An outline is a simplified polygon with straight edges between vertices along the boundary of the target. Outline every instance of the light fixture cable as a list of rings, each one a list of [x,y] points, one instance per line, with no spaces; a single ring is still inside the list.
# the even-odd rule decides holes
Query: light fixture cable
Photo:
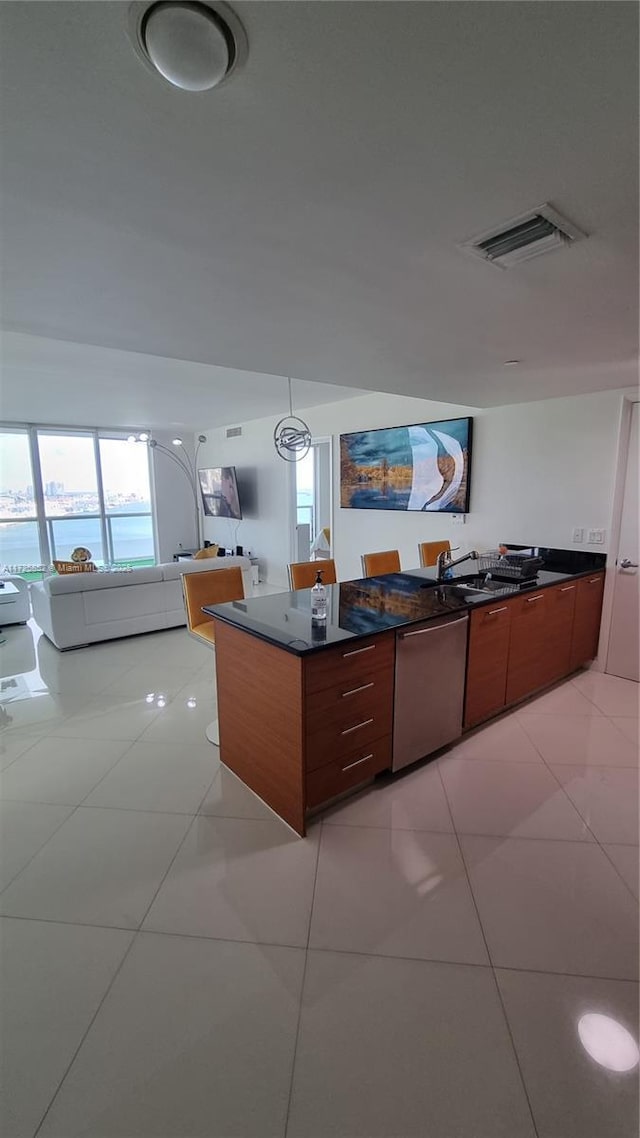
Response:
[[[192,492],[194,503],[196,531],[196,540],[199,548],[203,547],[202,525],[199,489],[197,474],[197,463],[198,455],[201,445],[207,441],[206,436],[202,434],[198,436],[193,460],[191,460],[185,451],[178,453],[143,432],[136,440],[145,443],[152,450],[161,452],[177,465],[187,479]],[[175,438],[174,446],[183,447],[182,439]]]

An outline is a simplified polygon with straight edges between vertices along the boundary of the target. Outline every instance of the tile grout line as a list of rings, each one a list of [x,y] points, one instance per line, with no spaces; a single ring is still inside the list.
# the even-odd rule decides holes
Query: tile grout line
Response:
[[[61,1090],[90,1031],[122,969],[136,941],[137,934],[135,930],[125,930],[132,933],[131,939],[115,972],[105,991],[78,1044],[37,1126],[33,1132],[33,1138],[37,1137],[57,1097]]]
[[[320,858],[323,827],[323,823],[320,819],[316,862],[309,914],[303,970],[301,980],[297,1019],[291,1065],[291,1072],[288,1097],[284,1123],[283,1138],[286,1138],[289,1123],[297,1054],[301,1023],[305,985],[309,955],[309,945]]]
[[[596,844],[612,866],[619,878],[638,905],[638,899],[604,847],[605,843],[601,842],[578,808],[572,801],[565,787],[561,782],[551,764],[542,753],[534,741],[523,728],[528,737],[551,775],[555,778],[558,785],[573,808],[578,814],[586,828],[593,838],[593,842],[584,843],[591,845]],[[588,764],[586,769],[605,770],[609,769],[622,770],[635,770],[635,767],[618,767],[612,764]],[[619,844],[632,848],[637,848],[634,843],[608,843],[609,844]],[[567,766],[580,764],[564,764]],[[555,764],[561,766],[563,764]]]
[[[132,934],[131,941],[114,975],[103,996],[66,1069],[33,1135],[36,1138],[63,1085],[71,1071],[73,1065],[99,1013],[142,930],[142,926],[157,895],[173,865],[197,817],[193,815],[191,824],[187,828],[153,896],[136,929],[129,930]]]
[[[525,1098],[528,1107],[534,1134],[539,1134],[531,1101],[518,1054],[502,996],[499,986],[487,939],[472,885],[471,879],[458,833],[453,822],[456,842],[465,873],[469,892],[483,940],[498,1000],[503,1014],[503,1018]],[[438,772],[444,795],[453,821],[453,816],[444,780],[438,767]]]
[[[40,854],[59,831],[70,819],[79,808],[76,806],[70,808],[70,812],[60,823],[49,837],[43,843],[0,891],[0,899],[6,891],[32,863],[36,857]],[[37,803],[34,805],[42,805]],[[1,915],[9,915],[7,914],[0,914]]]
[[[25,755],[44,738],[49,738],[46,735],[43,737],[34,738],[33,743],[28,746],[24,751],[4,766],[0,772],[0,782],[5,772],[11,768],[17,761]],[[10,738],[10,735],[6,736],[2,735],[0,738],[5,737]]]
[[[486,970],[496,967],[503,971],[535,975],[610,983],[631,984],[640,988],[640,981],[630,978],[574,972],[559,972],[554,970],[498,965],[432,957],[402,956],[368,952],[361,949],[334,948],[317,946],[308,951],[349,956],[358,956],[379,961],[399,961],[418,964],[431,964],[448,968],[468,968]],[[138,929],[131,927],[112,925],[90,924],[43,917],[16,916],[0,915],[0,924],[4,921],[21,921],[38,924],[53,924],[71,928],[94,929],[102,931],[120,931],[136,936],[139,932],[146,937],[164,937],[174,939],[195,940],[212,943],[226,943],[271,948],[282,948],[299,952],[306,952],[304,945],[280,942],[241,940],[237,938],[218,936],[214,937],[203,933],[193,933],[159,929]]]

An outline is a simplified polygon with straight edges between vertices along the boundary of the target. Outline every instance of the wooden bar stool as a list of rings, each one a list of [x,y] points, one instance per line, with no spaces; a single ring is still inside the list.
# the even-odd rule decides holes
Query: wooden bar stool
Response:
[[[182,575],[182,582],[188,631],[212,649],[215,645],[215,626],[213,617],[202,611],[203,605],[214,605],[244,599],[244,591],[241,567],[236,566],[225,569],[186,573]],[[205,733],[209,742],[219,747],[218,719],[207,725]]]

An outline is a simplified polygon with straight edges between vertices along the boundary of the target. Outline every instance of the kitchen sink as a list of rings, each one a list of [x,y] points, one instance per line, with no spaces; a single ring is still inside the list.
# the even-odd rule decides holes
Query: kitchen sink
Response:
[[[439,587],[445,590],[450,590],[454,596],[461,598],[466,597],[500,595],[519,592],[526,585],[535,586],[536,582],[535,577],[527,581],[518,582],[495,578],[487,578],[487,574],[477,574],[458,575],[439,583],[434,579],[427,579],[420,587],[431,588]]]
[[[428,579],[423,582],[421,588],[453,588],[470,592],[482,592],[487,593],[493,591],[491,582],[486,586],[486,574],[481,575],[475,574],[457,575],[454,577],[448,578],[441,582],[437,582],[436,579]]]
[[[492,581],[487,582],[487,573],[483,574],[470,574],[457,577],[454,581],[447,582],[456,586],[462,586],[466,589],[471,591],[492,592]]]

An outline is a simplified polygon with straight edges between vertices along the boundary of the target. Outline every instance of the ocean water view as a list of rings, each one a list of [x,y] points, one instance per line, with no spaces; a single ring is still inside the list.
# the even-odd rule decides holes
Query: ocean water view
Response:
[[[118,511],[113,509],[107,517],[107,524],[110,528],[113,548],[113,560],[117,563],[153,563],[155,557],[151,514],[119,516]],[[58,519],[48,519],[51,558],[69,559],[72,552],[77,546],[85,546],[91,551],[93,560],[98,564],[104,564],[107,560],[99,518],[93,517],[75,517]],[[0,523],[0,568],[41,565],[43,561],[39,545],[37,524],[33,521]],[[149,503],[141,503],[145,508],[150,509]]]

